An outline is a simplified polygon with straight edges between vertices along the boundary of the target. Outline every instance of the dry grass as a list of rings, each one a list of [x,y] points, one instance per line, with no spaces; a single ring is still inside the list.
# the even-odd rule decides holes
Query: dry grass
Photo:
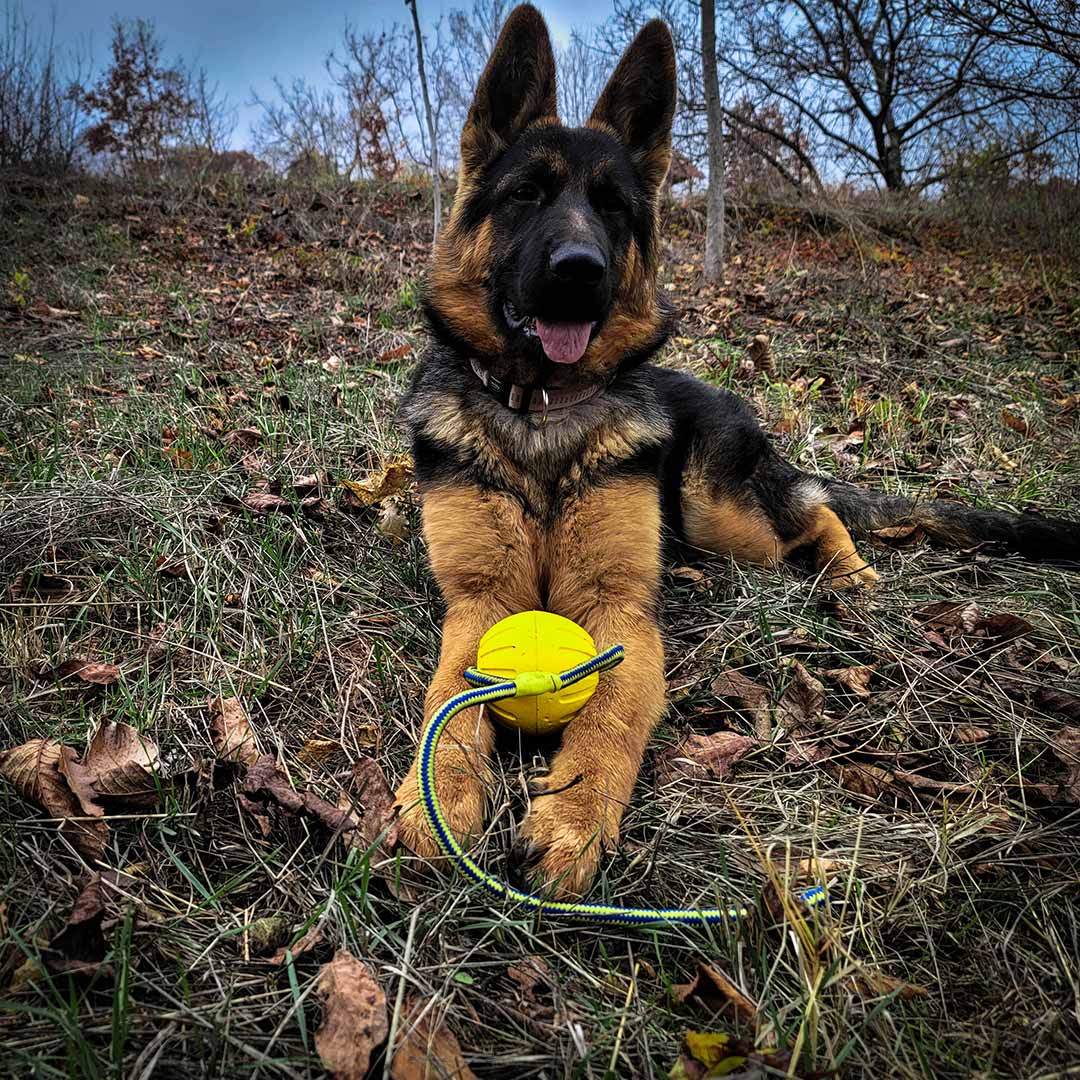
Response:
[[[109,895],[109,968],[87,982],[56,975],[0,992],[1,1068],[14,1076],[317,1076],[315,971],[340,946],[371,962],[392,1005],[400,987],[435,1000],[479,1076],[667,1076],[687,1029],[724,1030],[796,1051],[797,1071],[863,1076],[1060,1076],[1080,1064],[1080,948],[1077,815],[1049,740],[1076,712],[1080,637],[1075,575],[1065,569],[917,548],[873,552],[885,582],[874,603],[839,608],[804,577],[703,562],[671,579],[665,621],[672,708],[651,752],[617,855],[607,862],[594,896],[666,906],[738,899],[757,908],[746,927],[641,931],[537,923],[512,909],[494,910],[453,876],[420,876],[399,900],[388,879],[413,872],[401,853],[379,871],[307,822],[278,815],[265,839],[238,806],[230,776],[212,773],[207,694],[237,693],[247,704],[263,750],[276,754],[293,781],[334,799],[349,761],[373,753],[393,781],[408,765],[437,648],[440,607],[408,504],[409,538],[396,545],[328,486],[320,516],[248,513],[235,505],[259,483],[290,485],[316,469],[357,480],[402,449],[392,410],[414,359],[377,362],[401,344],[422,345],[415,290],[427,254],[425,209],[404,189],[191,193],[8,185],[0,230],[0,267],[6,292],[0,360],[0,664],[0,747],[51,734],[79,747],[99,719],[125,720],[157,739],[170,772],[189,779],[165,791],[157,810],[115,821],[107,862],[131,875]],[[989,504],[1074,512],[1080,485],[1077,268],[1014,252],[967,250],[942,226],[901,241],[797,213],[755,210],[740,216],[727,289],[699,290],[695,212],[672,215],[668,283],[685,320],[664,360],[742,390],[799,463],[878,486],[939,492]],[[777,712],[769,738],[723,780],[657,780],[654,756],[690,730],[755,729],[709,691],[717,672],[735,667],[782,697],[796,658],[815,674],[856,664],[877,664],[869,699],[826,677],[827,707],[812,735],[831,757],[812,766],[788,764],[792,741]],[[81,868],[54,828],[0,785],[0,986],[10,987],[71,910]],[[932,641],[915,610],[942,598],[1024,615],[1032,628],[1013,641],[959,634]],[[498,868],[520,817],[523,779],[541,750],[505,739],[484,860]],[[759,1004],[757,1021],[675,1004],[669,987],[687,981],[699,958],[722,969]],[[761,896],[807,857],[830,882],[831,912],[812,924],[771,913]],[[115,660],[125,672],[117,686],[89,694],[31,673],[74,656]],[[256,939],[268,916],[290,941],[318,923],[324,943],[286,968],[269,966]],[[904,775],[882,792],[855,792],[838,768],[861,765]],[[775,374],[746,371],[743,347],[756,332],[771,335]],[[927,988],[913,999],[864,985],[878,974]],[[546,974],[529,990],[507,971],[534,956]],[[62,595],[34,593],[40,573],[71,582]],[[238,429],[257,429],[251,447],[228,443]],[[958,740],[971,725],[989,733],[977,744]],[[49,317],[39,301],[79,315]],[[917,787],[911,774],[951,787]]]

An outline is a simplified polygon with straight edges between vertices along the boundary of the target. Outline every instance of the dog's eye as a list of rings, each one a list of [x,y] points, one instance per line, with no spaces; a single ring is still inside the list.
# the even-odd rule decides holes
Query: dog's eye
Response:
[[[538,203],[542,197],[542,192],[538,185],[532,182],[525,182],[516,187],[511,196],[515,202],[522,203]]]

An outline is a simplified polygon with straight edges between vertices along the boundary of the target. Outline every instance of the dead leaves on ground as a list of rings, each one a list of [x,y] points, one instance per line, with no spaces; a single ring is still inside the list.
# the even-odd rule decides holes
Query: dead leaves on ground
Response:
[[[711,1012],[717,1012],[727,1007],[731,1007],[741,1019],[752,1024],[757,1020],[758,1006],[716,967],[699,961],[694,977],[689,983],[672,985],[671,990],[672,997],[677,1003],[698,1002]]]
[[[391,1080],[475,1080],[475,1075],[464,1059],[458,1040],[441,1019],[436,1016],[432,1002],[418,997],[406,999],[400,1021],[401,1034],[395,1043],[390,1070]]]
[[[103,721],[96,730],[81,762],[73,749],[54,740],[35,739],[0,754],[0,775],[9,780],[24,799],[38,806],[60,823],[60,831],[88,862],[94,863],[103,858],[109,834],[104,817],[107,810],[144,809],[157,803],[159,756],[157,745],[128,724]]]
[[[315,1036],[316,1048],[323,1063],[335,1080],[363,1080],[368,1070],[373,1052],[387,1039],[389,1028],[385,995],[375,977],[366,965],[345,951],[339,951],[331,962],[322,968],[318,977],[317,990],[323,1002],[323,1020]]]
[[[730,731],[722,731],[709,735],[691,734],[679,745],[661,755],[657,762],[657,775],[664,782],[683,776],[693,778],[713,777],[721,780],[730,773],[735,764],[759,745],[758,739]]]
[[[211,724],[211,737],[218,760],[233,764],[252,765],[260,755],[246,710],[237,697],[212,696],[208,702]]]

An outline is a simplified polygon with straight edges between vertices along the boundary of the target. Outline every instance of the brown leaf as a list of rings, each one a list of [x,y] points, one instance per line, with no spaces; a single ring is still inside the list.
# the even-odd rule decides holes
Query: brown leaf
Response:
[[[388,350],[382,353],[375,359],[375,363],[382,365],[391,364],[401,360],[408,356],[412,353],[413,349],[412,345],[407,344]]]
[[[393,793],[376,761],[369,757],[362,757],[351,766],[351,779],[339,796],[337,809],[355,820],[359,816],[359,826],[353,831],[345,834],[346,847],[366,850],[373,846],[385,830],[381,846],[384,851],[393,848],[397,841],[398,827]]]
[[[412,478],[413,466],[411,458],[405,457],[388,464],[382,472],[370,476],[361,482],[341,478],[338,482],[352,494],[361,506],[369,506],[405,490]]]
[[[108,947],[102,927],[105,911],[101,875],[93,874],[83,885],[65,925],[41,952],[44,965],[50,972],[81,976],[111,973],[111,968],[103,969],[102,964]]]
[[[105,686],[110,685],[118,681],[121,674],[119,668],[113,664],[85,660],[73,659],[58,665],[53,672],[54,676],[60,679],[72,678],[88,684]]]
[[[722,731],[710,735],[692,734],[680,745],[661,754],[657,762],[657,775],[664,783],[682,776],[697,778],[713,777],[722,778],[730,773],[735,764],[760,744],[757,739],[734,732]]]
[[[758,334],[751,339],[748,348],[748,355],[756,370],[764,372],[771,378],[776,378],[776,367],[771,351],[770,340],[767,334]]]
[[[1051,741],[1051,748],[1056,757],[1065,765],[1068,771],[1063,786],[1064,793],[1075,802],[1080,803],[1080,727],[1065,725],[1057,732]]]
[[[877,668],[877,665],[861,665],[843,668],[826,670],[821,673],[839,682],[858,696],[864,698],[870,698],[869,684]]]
[[[316,1048],[325,1067],[336,1080],[364,1080],[373,1051],[385,1041],[389,1030],[385,996],[376,979],[366,965],[345,951],[339,951],[331,962],[321,969],[318,978],[317,990],[323,1001],[323,1019],[315,1037]]]
[[[222,439],[222,443],[227,447],[248,451],[263,440],[262,432],[255,428],[243,428],[228,432]]]
[[[720,673],[711,685],[712,693],[719,698],[733,700],[748,713],[758,738],[765,742],[770,738],[772,725],[768,690],[736,670],[727,670]]]
[[[90,742],[82,765],[89,775],[94,790],[98,797],[117,799],[143,806],[154,806],[157,800],[158,787],[155,778],[160,758],[158,748],[154,742],[129,725],[117,722],[101,722]]]
[[[1001,411],[1001,418],[1005,426],[1018,433],[1025,436],[1029,435],[1031,430],[1028,420],[1006,408]]]
[[[790,664],[792,679],[780,700],[777,707],[778,719],[788,731],[794,731],[814,724],[821,720],[824,711],[825,693],[822,683],[813,676],[809,672],[801,662],[792,660]]]
[[[104,810],[93,801],[93,792],[82,778],[73,751],[54,740],[35,739],[0,754],[0,775],[9,780],[24,799],[37,805],[50,817],[59,820],[61,832],[90,863],[103,857],[108,838],[108,827],[101,817]],[[79,794],[72,790],[69,777],[79,786]],[[89,821],[75,821],[71,818],[89,817]]]
[[[957,725],[950,733],[952,740],[964,744],[977,744],[985,741],[991,737],[992,733],[990,729],[974,725]]]
[[[923,542],[926,538],[925,530],[919,525],[911,524],[885,527],[876,530],[872,530],[869,534],[872,542],[876,542],[885,547],[897,548],[916,545]]]
[[[930,991],[924,986],[908,983],[881,972],[866,970],[850,977],[846,984],[859,995],[865,997],[879,997],[888,995],[898,991],[897,996],[900,1000],[908,1001],[918,997],[927,997]]]
[[[246,711],[237,697],[224,698],[213,695],[208,702],[211,720],[211,735],[214,748],[219,759],[227,762],[250,765],[260,757]]]
[[[281,496],[268,492],[255,491],[248,494],[241,502],[243,506],[255,513],[266,514],[277,512],[288,514],[293,513],[293,506],[288,500]]]
[[[406,1001],[402,1019],[402,1032],[393,1051],[390,1073],[393,1080],[475,1080],[475,1075],[464,1059],[457,1039],[439,1018],[435,1018],[431,1009],[425,1010],[427,1002],[419,997]]]
[[[939,601],[919,608],[913,614],[929,627],[953,630],[956,629],[969,634],[975,631],[982,619],[982,614],[977,604],[973,601],[964,602],[948,601]]]
[[[276,966],[286,966],[290,954],[294,961],[320,944],[323,939],[323,933],[319,925],[315,924],[307,930],[298,941],[291,945],[280,947],[270,958],[268,962]]]
[[[542,984],[550,984],[551,977],[549,968],[545,960],[540,956],[526,956],[516,964],[508,966],[507,971],[508,978],[517,985],[523,998],[529,1001],[535,1001],[535,993],[536,987]]]
[[[851,792],[872,798],[876,798],[886,791],[892,788],[892,775],[886,770],[876,766],[853,764],[849,765],[839,765],[830,770],[842,787]]]
[[[27,314],[42,320],[73,318],[79,318],[79,313],[71,310],[54,307],[43,301],[38,301],[26,309]]]
[[[306,496],[320,491],[330,483],[329,475],[325,470],[321,470],[295,478],[292,483],[292,488],[298,496]]]
[[[690,983],[673,985],[671,990],[674,1000],[683,1005],[691,996],[697,999],[709,1010],[715,1012],[729,1005],[747,1021],[753,1022],[757,1020],[758,1007],[724,974],[710,965],[699,961],[694,978]]]
[[[670,570],[671,577],[679,581],[683,581],[692,584],[699,584],[706,581],[706,575],[699,569],[688,566],[677,566]]]
[[[334,807],[325,800],[309,792],[297,792],[278,768],[272,755],[261,755],[249,766],[242,783],[242,794],[259,801],[270,802],[291,813],[303,813],[315,818],[331,832],[350,831],[356,828],[356,823],[351,814]]]

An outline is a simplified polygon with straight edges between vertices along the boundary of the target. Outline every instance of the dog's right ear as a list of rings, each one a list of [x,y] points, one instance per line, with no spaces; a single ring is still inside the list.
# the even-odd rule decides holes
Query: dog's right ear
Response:
[[[503,152],[526,127],[541,119],[556,119],[557,111],[555,62],[548,29],[540,13],[531,4],[522,4],[513,10],[504,24],[497,42],[478,83],[461,137],[461,163],[463,175],[477,171]]]

